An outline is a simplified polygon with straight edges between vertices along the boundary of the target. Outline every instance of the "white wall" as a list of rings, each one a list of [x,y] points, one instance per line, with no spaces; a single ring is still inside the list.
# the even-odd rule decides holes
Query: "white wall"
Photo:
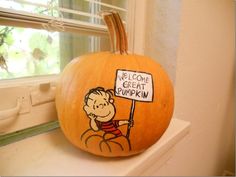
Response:
[[[234,171],[234,133],[235,101],[235,88],[234,67],[235,63],[234,38],[235,25],[234,10],[234,0],[181,0],[181,14],[179,43],[177,53],[176,70],[167,67],[167,70],[176,71],[175,89],[175,96],[176,100],[175,107],[175,116],[180,119],[190,121],[192,125],[190,134],[181,142],[177,145],[174,156],[163,166],[158,171],[155,175],[221,175],[225,169]],[[147,49],[145,53],[157,58],[162,51],[165,54],[167,50],[161,48],[161,41],[154,37],[151,39],[149,34],[146,43]],[[149,0],[147,12],[154,15],[161,15],[161,12],[157,13],[159,0]],[[156,28],[162,23],[148,20],[147,29]],[[171,62],[174,58],[165,58]],[[177,26],[172,29],[177,31]],[[165,65],[165,61],[159,61]],[[172,57],[175,55],[170,55],[168,57]]]
[[[159,61],[169,74],[171,80],[175,83],[176,74],[175,76],[176,66],[177,50],[178,46],[179,32],[180,24],[181,0],[148,0],[146,11],[146,23],[145,40],[147,45],[145,45],[145,55],[155,59]]]

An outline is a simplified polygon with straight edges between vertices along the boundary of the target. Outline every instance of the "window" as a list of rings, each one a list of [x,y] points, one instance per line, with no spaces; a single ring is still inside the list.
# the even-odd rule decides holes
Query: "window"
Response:
[[[113,9],[118,11],[125,23],[127,16],[127,0],[69,0],[43,0],[39,1],[29,0],[0,0],[0,80],[11,79],[25,77],[54,75],[60,73],[70,60],[86,53],[107,50],[109,50],[109,40],[107,32],[103,22],[98,14],[100,11]]]
[[[68,62],[77,57],[87,53],[110,50],[110,43],[107,29],[102,20],[98,14],[99,11],[108,10],[115,10],[119,12],[125,25],[128,36],[129,50],[138,52],[136,44],[143,44],[140,37],[144,26],[140,17],[135,18],[136,13],[144,17],[144,5],[143,1],[129,0],[42,0],[38,1],[32,0],[0,0],[0,97],[2,101],[0,101],[0,136],[3,135],[47,122],[54,121],[57,116],[54,102],[55,86],[59,74]],[[17,109],[18,111],[17,116],[15,114],[1,116],[3,113]]]

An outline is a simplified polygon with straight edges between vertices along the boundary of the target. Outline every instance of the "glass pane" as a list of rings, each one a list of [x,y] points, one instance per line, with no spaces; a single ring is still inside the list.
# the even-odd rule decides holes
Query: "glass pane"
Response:
[[[106,10],[112,10],[110,9],[116,10],[120,15],[121,17],[125,22],[126,18],[126,12],[122,10],[117,9],[113,9],[112,7],[104,5],[106,4],[118,7],[118,8],[127,9],[127,0],[96,0],[95,2],[99,2],[98,3],[94,3],[94,2],[95,1],[78,0],[70,0],[72,1],[64,0],[59,0],[59,7],[70,9],[77,11],[84,12],[93,15],[98,16],[99,12]],[[76,14],[65,12],[61,11],[64,18],[70,19],[83,21],[92,23],[96,24],[100,24],[104,25],[104,23],[102,19],[100,18],[92,17]]]
[[[60,73],[64,67],[70,60],[79,56],[90,52],[94,52],[104,50],[109,50],[109,41],[108,36],[100,37],[91,36],[74,33],[56,32],[49,32],[45,30],[41,30],[28,28],[21,28],[9,26],[0,26],[0,80],[5,79],[34,76],[56,74]]]
[[[40,0],[40,2],[38,3],[33,0],[21,1],[15,0],[1,0],[0,3],[0,7],[12,9],[20,11],[31,12],[29,13],[40,14],[47,15],[58,16],[58,13],[54,10],[48,10],[47,6],[49,5],[50,0]],[[53,5],[56,6],[58,3],[58,1],[54,1]]]
[[[105,3],[110,4],[115,6],[120,7],[124,9],[127,9],[127,2],[129,1],[125,0],[101,0],[102,3]],[[126,21],[126,15],[127,13],[123,11],[117,10],[116,10],[124,21]],[[106,10],[110,10],[110,8],[105,6],[101,6],[101,11]]]

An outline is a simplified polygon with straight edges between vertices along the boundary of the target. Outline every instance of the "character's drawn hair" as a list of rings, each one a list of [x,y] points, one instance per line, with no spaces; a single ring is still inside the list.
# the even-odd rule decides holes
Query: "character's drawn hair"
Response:
[[[89,91],[85,96],[84,101],[86,105],[87,105],[87,104],[90,94],[101,95],[103,96],[103,92],[109,95],[109,99],[111,99],[113,96],[113,90],[112,89],[108,89],[106,90],[102,87],[97,87],[95,88],[89,90]]]

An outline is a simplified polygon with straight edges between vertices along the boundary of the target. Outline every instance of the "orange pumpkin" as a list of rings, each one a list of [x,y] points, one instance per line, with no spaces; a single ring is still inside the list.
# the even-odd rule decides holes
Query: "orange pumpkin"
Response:
[[[133,54],[127,54],[127,41],[123,25],[118,14],[114,12],[105,12],[103,17],[108,27],[113,48],[115,48],[115,52],[102,52],[85,55],[72,60],[65,68],[61,75],[61,78],[58,84],[56,98],[56,105],[60,124],[62,130],[71,143],[83,150],[94,154],[108,157],[127,156],[136,154],[142,152],[152,145],[163,135],[169,124],[173,113],[174,101],[173,87],[166,73],[160,65],[155,61],[147,57]]]

